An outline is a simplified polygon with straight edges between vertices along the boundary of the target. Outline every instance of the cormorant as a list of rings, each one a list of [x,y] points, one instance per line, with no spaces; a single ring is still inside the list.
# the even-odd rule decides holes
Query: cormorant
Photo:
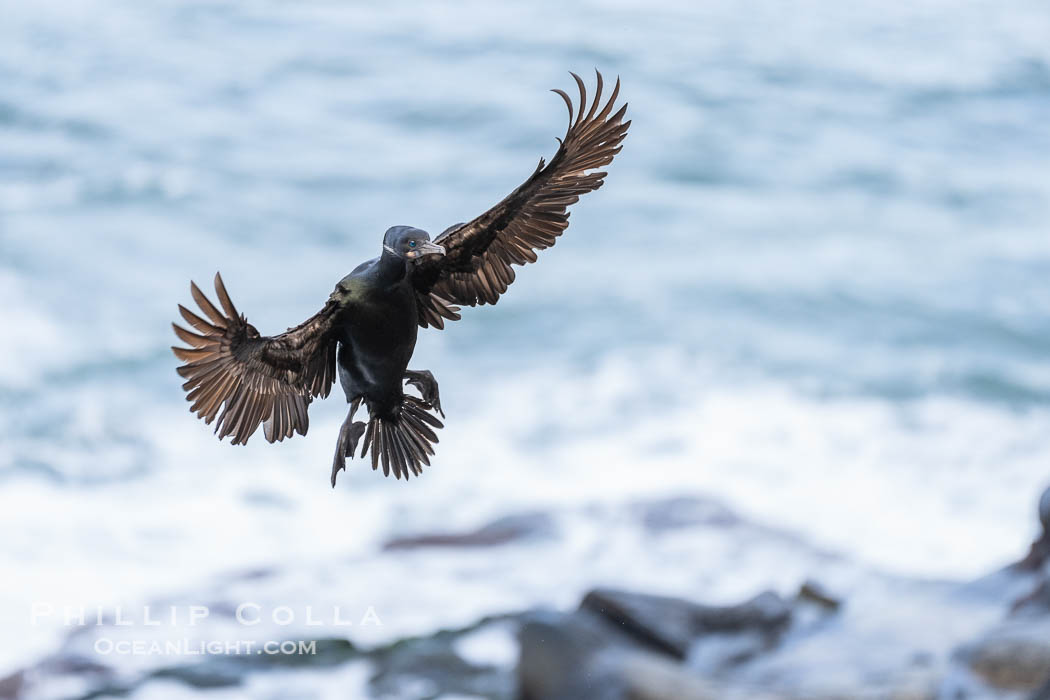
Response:
[[[431,241],[427,231],[400,225],[386,231],[381,255],[360,265],[337,284],[323,308],[305,322],[274,337],[263,336],[236,310],[218,272],[214,280],[219,309],[191,282],[191,293],[204,317],[179,304],[179,311],[192,330],[173,324],[176,335],[192,347],[173,347],[192,410],[209,425],[215,419],[218,438],[232,437],[232,444],[245,444],[261,423],[268,442],[308,432],[308,406],[314,398],[328,396],[337,374],[350,407],[339,434],[331,472],[331,485],[363,436],[361,458],[371,451],[372,468],[400,476],[419,475],[433,454],[442,412],[437,382],[428,370],[407,370],[415,346],[418,326],[442,329],[446,320],[459,320],[459,305],[495,304],[516,277],[512,266],[535,262],[537,251],[551,247],[568,225],[568,208],[584,194],[600,187],[607,173],[595,170],[610,163],[619,151],[631,121],[623,121],[627,104],[613,112],[620,85],[618,78],[611,96],[602,107],[602,75],[597,73],[596,95],[589,106],[584,81],[572,72],[581,96],[578,114],[566,92],[555,89],[569,107],[569,127],[549,165],[542,158],[532,175],[500,203],[468,223],[453,225]],[[362,401],[370,414],[367,423],[352,420]],[[404,384],[415,386],[420,397],[405,393]]]

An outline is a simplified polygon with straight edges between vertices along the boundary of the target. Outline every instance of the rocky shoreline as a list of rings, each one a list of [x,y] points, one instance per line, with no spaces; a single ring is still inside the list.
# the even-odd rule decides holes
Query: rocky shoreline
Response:
[[[137,697],[140,690],[161,681],[199,692],[243,689],[252,679],[275,674],[332,674],[344,668],[359,668],[362,693],[383,698],[478,698],[534,700],[756,700],[778,698],[817,700],[880,698],[903,700],[963,699],[1050,700],[1050,488],[1038,504],[1043,531],[1022,561],[969,583],[926,582],[881,576],[854,594],[841,594],[809,579],[791,596],[768,590],[737,604],[709,605],[678,597],[604,587],[589,590],[574,610],[535,609],[485,617],[473,624],[364,649],[343,638],[317,637],[315,654],[298,656],[215,655],[180,663],[133,669],[112,667],[83,650],[91,628],[76,630],[58,652],[0,680],[0,699]],[[389,541],[383,549],[391,552],[421,548],[490,548],[552,536],[556,525],[544,514],[532,513],[498,520],[475,531],[402,537]],[[678,502],[643,510],[653,527],[688,527],[694,521],[736,523],[729,511]]]

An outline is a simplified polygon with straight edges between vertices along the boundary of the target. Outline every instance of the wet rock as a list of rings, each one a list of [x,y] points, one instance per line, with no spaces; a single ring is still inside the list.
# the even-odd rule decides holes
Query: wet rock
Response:
[[[305,640],[314,644],[312,653],[267,655],[261,656],[245,655],[234,657],[244,665],[259,668],[286,667],[328,667],[337,666],[357,658],[363,653],[350,640],[340,637],[331,637]]]
[[[1050,579],[1041,582],[1029,593],[1018,599],[1012,606],[1011,615],[1028,616],[1050,615]]]
[[[812,580],[807,580],[801,586],[798,593],[798,599],[802,601],[813,603],[822,608],[830,612],[836,611],[841,607],[842,601],[833,595],[820,583]]]
[[[1026,557],[1019,562],[1016,567],[1023,570],[1036,571],[1043,568],[1050,560],[1050,534],[1044,533],[1041,537],[1033,542]]]
[[[1044,530],[1044,535],[1050,534],[1050,486],[1043,493],[1040,499],[1038,508],[1039,518]]]
[[[472,531],[461,533],[439,533],[415,535],[395,538],[385,543],[383,549],[388,551],[436,547],[491,547],[529,539],[547,537],[553,534],[555,529],[553,520],[548,514],[539,512],[514,515],[503,517]]]
[[[982,588],[989,589],[989,584],[995,584],[1006,600],[1014,599],[1007,618],[976,641],[961,648],[957,656],[965,666],[970,676],[979,687],[974,693],[981,697],[1004,693],[1035,692],[1027,697],[1031,700],[1050,700],[1050,487],[1041,494],[1037,510],[1043,531],[1032,544],[1029,552],[1023,560],[981,580]]]
[[[290,670],[298,668],[322,668],[336,666],[360,657],[361,653],[349,640],[342,638],[319,638],[311,640],[294,640],[312,644],[312,653],[278,654],[239,653],[206,655],[199,662],[159,668],[152,672],[151,677],[173,679],[192,687],[203,688],[217,688],[238,685],[248,673],[275,669]]]
[[[335,666],[358,657],[360,653],[348,640],[337,638],[323,638],[314,640],[302,640],[313,644],[313,653],[293,654],[279,654],[237,653],[200,655],[196,661],[176,663],[139,672],[123,673],[74,653],[54,655],[43,660],[28,670],[26,683],[34,694],[13,697],[59,697],[50,689],[73,681],[83,689],[82,694],[75,696],[84,700],[99,697],[126,697],[150,681],[158,679],[173,681],[197,690],[227,689],[241,687],[249,674],[279,670],[295,670]],[[8,700],[0,691],[0,700]]]
[[[726,690],[693,675],[681,666],[663,657],[649,653],[634,651],[616,650],[603,652],[596,657],[593,665],[600,671],[606,667],[623,679],[625,700],[725,700]]]
[[[156,670],[151,674],[152,678],[174,680],[196,689],[209,689],[230,688],[239,686],[243,679],[243,671],[238,664],[230,664],[213,661],[196,664],[164,668]]]
[[[511,685],[503,672],[472,664],[464,660],[447,645],[430,640],[412,644],[382,656],[378,663],[378,669],[369,684],[379,697],[428,697],[449,694],[489,697],[510,697]]]
[[[33,697],[55,697],[53,687],[80,687],[89,689],[93,692],[99,689],[115,689],[120,692],[126,689],[114,683],[118,672],[108,666],[71,649],[63,649],[44,658],[32,665],[0,680],[0,700],[16,700]]]
[[[581,604],[581,609],[592,611],[647,646],[680,659],[684,659],[698,638],[705,635],[751,633],[749,647],[769,648],[790,622],[791,610],[788,604],[773,592],[763,593],[740,605],[722,606],[707,606],[675,598],[607,589],[600,589],[588,593]]]
[[[68,654],[58,654],[47,658],[38,665],[38,670],[48,675],[87,675],[108,676],[115,675],[115,671],[98,661],[73,653]]]
[[[1038,515],[1044,531],[1032,544],[1026,557],[1015,566],[1023,570],[1038,570],[1050,563],[1050,487],[1041,496],[1038,506]]]
[[[255,568],[247,569],[237,573],[232,576],[232,580],[247,581],[259,581],[269,579],[278,575],[279,571],[274,567],[257,567]]]
[[[522,651],[517,673],[521,700],[577,700],[581,698],[600,700],[713,700],[719,695],[676,663],[642,648],[637,641],[619,631],[606,620],[587,610],[582,609],[572,613],[538,613],[522,626],[519,636]]]
[[[1048,677],[1045,684],[1031,696],[1028,700],[1050,700],[1050,677]]]
[[[962,655],[971,671],[990,687],[998,690],[1019,691],[1034,691],[1050,676],[1050,617],[1044,616],[1033,620],[1011,620],[995,628],[978,641],[969,645],[962,650]]]
[[[739,524],[740,520],[736,514],[717,501],[696,497],[678,497],[640,504],[636,506],[643,524],[649,531],[660,532],[699,526],[724,527]]]
[[[512,699],[515,687],[513,669],[493,664],[477,663],[465,658],[457,647],[459,641],[470,635],[484,632],[486,628],[507,622],[484,620],[477,625],[460,630],[442,631],[430,636],[407,639],[368,653],[375,669],[369,686],[377,697],[435,698],[449,696],[459,696]]]
[[[20,670],[0,679],[0,700],[18,700],[20,697],[25,685],[25,672]]]
[[[552,612],[536,612],[524,623],[519,632],[520,655],[518,667],[518,680],[522,700],[568,700],[572,698],[592,697],[596,700],[620,697],[610,687],[608,673],[597,674],[590,666],[594,656],[599,650],[612,643],[619,633],[592,615],[580,612],[568,614]]]

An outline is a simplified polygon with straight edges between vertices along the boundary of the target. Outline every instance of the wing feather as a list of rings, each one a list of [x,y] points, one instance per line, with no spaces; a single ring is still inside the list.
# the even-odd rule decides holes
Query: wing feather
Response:
[[[179,304],[179,312],[190,329],[172,323],[177,338],[191,347],[172,347],[173,353],[184,363],[176,369],[185,380],[183,386],[192,410],[209,425],[216,420],[215,433],[222,439],[231,435],[233,444],[244,444],[260,425],[264,425],[264,436],[270,443],[298,434],[305,434],[308,428],[308,406],[314,397],[327,397],[334,382],[337,341],[334,330],[341,308],[337,299],[331,298],[319,312],[303,323],[277,336],[263,337],[235,307],[218,272],[214,284],[221,312],[192,281],[190,292],[205,318]]]
[[[549,165],[542,158],[531,177],[498,204],[470,222],[451,227],[434,239],[447,249],[444,257],[423,259],[413,277],[416,286],[420,325],[442,328],[444,319],[455,320],[459,318],[457,305],[494,304],[516,278],[512,265],[523,265],[537,261],[537,251],[552,247],[569,223],[568,207],[577,202],[582,195],[599,188],[607,173],[595,169],[608,165],[620,151],[631,121],[623,121],[627,104],[613,111],[620,89],[618,78],[609,99],[602,101],[604,82],[598,71],[594,97],[589,103],[584,81],[575,73],[571,73],[579,91],[579,110],[565,90],[553,89],[565,102],[569,115],[567,131]]]

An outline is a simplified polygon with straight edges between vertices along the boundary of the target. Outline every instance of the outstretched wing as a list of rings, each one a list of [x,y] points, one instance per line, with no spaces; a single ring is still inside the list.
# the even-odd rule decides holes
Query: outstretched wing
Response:
[[[598,72],[596,94],[588,109],[587,95],[583,80],[572,72],[580,93],[580,112],[575,115],[572,101],[564,91],[553,90],[565,100],[569,113],[569,126],[557,152],[546,167],[542,158],[533,175],[498,204],[471,222],[450,228],[434,240],[446,248],[445,256],[424,258],[413,276],[416,286],[420,325],[443,327],[443,319],[459,319],[454,305],[494,304],[516,277],[512,266],[535,262],[537,251],[551,247],[568,225],[568,207],[578,201],[580,196],[601,187],[606,173],[595,169],[609,164],[618,153],[631,121],[623,121],[627,105],[612,113],[619,90],[619,78],[609,100],[601,108],[602,76]]]
[[[336,300],[330,299],[322,310],[303,323],[277,336],[264,337],[238,313],[217,272],[214,286],[223,311],[215,307],[192,281],[191,293],[206,319],[179,304],[179,312],[193,330],[173,324],[175,334],[191,348],[172,347],[176,357],[184,362],[176,371],[187,380],[183,385],[193,412],[209,424],[217,418],[215,431],[221,440],[230,434],[233,444],[244,444],[262,422],[267,442],[279,441],[296,433],[306,434],[308,427],[307,408],[313,397],[327,397],[334,382],[337,344],[333,331],[340,307]]]

